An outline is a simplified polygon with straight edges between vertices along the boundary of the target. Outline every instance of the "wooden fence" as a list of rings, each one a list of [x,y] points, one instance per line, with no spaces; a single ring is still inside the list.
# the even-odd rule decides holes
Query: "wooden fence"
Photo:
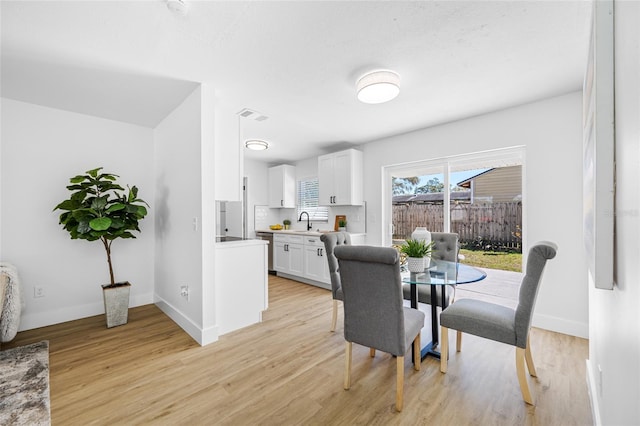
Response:
[[[494,247],[521,249],[522,205],[518,202],[505,202],[503,203],[477,204],[458,204],[451,207],[451,232],[458,233],[461,245],[481,247],[490,245]],[[408,239],[417,226],[423,226],[434,232],[443,232],[443,204],[400,204],[392,206],[392,216],[394,227],[394,239]]]

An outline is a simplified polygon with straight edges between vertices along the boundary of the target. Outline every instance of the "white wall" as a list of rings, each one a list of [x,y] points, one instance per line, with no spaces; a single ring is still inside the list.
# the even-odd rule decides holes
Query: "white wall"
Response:
[[[200,225],[202,208],[201,201],[202,188],[201,179],[201,86],[157,126],[154,132],[155,140],[155,168],[156,190],[154,203],[156,207],[155,232],[156,236],[155,259],[155,294],[157,305],[196,340],[202,343],[203,317],[202,237],[201,226],[194,227],[194,220]],[[190,295],[189,299],[180,296],[180,287],[185,285],[189,286]]]
[[[529,245],[541,240],[555,241],[559,247],[559,254],[547,266],[538,298],[533,324],[542,328],[584,337],[588,336],[588,295],[582,237],[582,178],[581,91],[566,95],[381,140],[363,145],[365,196],[367,203],[367,244],[380,244],[383,240],[382,230],[389,225],[381,223],[382,167],[407,162],[431,159],[522,145],[526,147],[525,209],[527,214],[522,223]]]
[[[153,134],[152,129],[2,98],[2,138],[0,251],[3,261],[15,264],[18,268],[24,291],[25,308],[21,320],[20,331],[103,313],[104,307],[100,285],[110,282],[104,247],[98,242],[71,239],[58,223],[60,211],[52,212],[53,208],[70,194],[66,187],[69,183],[69,178],[102,165],[105,170],[119,175],[123,184],[139,186],[139,197],[150,203],[149,215],[139,224],[142,231],[136,239],[114,241],[112,251],[116,280],[132,282],[131,306],[150,304],[152,300],[154,278],[153,261],[154,234],[153,225],[155,212],[153,170]],[[43,288],[45,297],[33,298],[35,285]]]
[[[640,301],[640,193],[640,79],[640,2],[615,1],[615,83],[616,185],[616,285],[612,291],[595,289],[592,283],[590,289],[589,378],[592,402],[597,423],[605,425],[640,425],[640,321],[639,305]]]

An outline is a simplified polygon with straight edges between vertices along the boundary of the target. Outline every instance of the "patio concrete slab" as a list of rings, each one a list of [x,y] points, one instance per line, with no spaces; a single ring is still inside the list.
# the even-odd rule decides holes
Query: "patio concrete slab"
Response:
[[[460,285],[457,286],[455,298],[457,299],[470,298],[494,303],[513,308],[517,307],[519,290],[523,275],[522,273],[518,272],[507,271],[483,268],[477,268],[484,271],[488,275],[485,279],[476,283]]]

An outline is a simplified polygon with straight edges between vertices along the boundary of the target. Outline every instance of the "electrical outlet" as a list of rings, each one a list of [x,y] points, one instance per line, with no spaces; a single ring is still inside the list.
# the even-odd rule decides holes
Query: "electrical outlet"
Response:
[[[180,295],[188,300],[189,300],[189,289],[188,285],[185,285],[180,287]]]
[[[43,287],[34,287],[34,298],[40,298],[45,296]]]

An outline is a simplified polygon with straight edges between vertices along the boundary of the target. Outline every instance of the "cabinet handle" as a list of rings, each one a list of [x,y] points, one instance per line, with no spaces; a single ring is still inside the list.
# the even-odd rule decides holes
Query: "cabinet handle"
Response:
[[[320,248],[317,248],[317,256],[320,256]]]
[[[323,249],[322,248],[318,249],[320,250],[320,255],[322,258],[323,254]]]
[[[281,206],[285,205],[284,204],[282,199],[281,202]]]
[[[288,251],[288,244],[285,244],[284,246],[284,250],[285,252]]]

